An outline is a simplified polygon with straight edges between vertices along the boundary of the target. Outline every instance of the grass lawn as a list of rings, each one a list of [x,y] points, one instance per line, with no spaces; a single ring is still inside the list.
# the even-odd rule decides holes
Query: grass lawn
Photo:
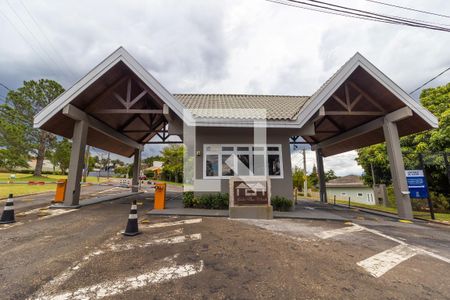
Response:
[[[11,193],[15,196],[24,195],[56,190],[56,184],[52,184],[49,182],[55,182],[59,179],[66,179],[68,175],[46,175],[39,177],[33,176],[29,174],[24,174],[16,173],[16,179],[12,180],[14,182],[25,182],[32,181],[47,182],[43,185],[31,185],[18,183],[10,184],[6,184],[9,180],[11,173],[0,173],[0,198],[6,198]],[[98,177],[87,176],[87,182],[94,183],[98,182]],[[108,180],[105,178],[100,178],[100,183]]]
[[[351,206],[364,208],[376,210],[390,213],[397,214],[397,210],[396,208],[388,207],[377,205],[370,205],[352,202],[351,201]],[[435,213],[435,216],[436,220],[443,221],[450,221],[450,213]],[[431,221],[431,217],[429,212],[422,212],[414,211],[413,213],[415,217],[426,219],[430,219]],[[346,201],[336,200],[336,203],[346,205],[348,205],[348,201]],[[332,199],[329,203],[333,203]]]
[[[51,191],[55,191],[56,189],[56,184],[35,185],[21,184],[0,184],[0,199],[8,197],[8,195],[12,193],[15,196],[24,195],[42,192]]]
[[[25,174],[15,173],[17,178],[10,181],[15,182],[22,182],[35,181],[50,182],[54,182],[58,180],[59,179],[66,179],[68,175],[53,175],[51,174],[47,175],[47,174],[40,177],[37,177],[30,174]],[[9,182],[11,173],[0,173],[0,182]],[[87,178],[87,182],[96,183],[98,182],[98,177],[88,176]],[[100,179],[99,177],[99,182],[106,182],[107,180],[106,178],[102,177]]]

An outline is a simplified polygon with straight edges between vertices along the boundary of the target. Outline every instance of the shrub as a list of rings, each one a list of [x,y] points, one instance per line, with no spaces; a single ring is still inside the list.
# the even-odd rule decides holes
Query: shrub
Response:
[[[144,171],[144,175],[149,179],[153,179],[155,175],[154,171],[150,170],[148,170],[148,169]]]
[[[288,211],[292,208],[293,202],[293,201],[284,197],[275,196],[271,198],[271,203],[273,207],[274,210],[279,211]]]
[[[190,208],[194,207],[194,193],[191,191],[187,191],[189,192],[183,192],[183,204],[185,208]]]
[[[435,192],[430,192],[430,200],[431,198],[433,205],[433,209],[434,207],[436,211],[443,212],[448,211],[450,207],[450,199],[445,196],[444,194],[440,194]]]
[[[227,209],[229,205],[229,195],[225,193],[208,194],[202,195],[198,197],[195,197],[193,192],[185,192],[183,195],[183,203],[185,208],[192,208],[215,209]]]

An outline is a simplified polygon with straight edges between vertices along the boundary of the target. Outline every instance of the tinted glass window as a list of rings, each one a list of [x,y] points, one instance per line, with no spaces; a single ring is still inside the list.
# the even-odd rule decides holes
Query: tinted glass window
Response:
[[[280,159],[279,155],[271,154],[269,154],[268,157],[268,174],[271,175],[279,175],[281,174],[280,165]]]
[[[234,170],[233,172],[234,166],[234,160],[232,155],[228,155],[224,154],[223,156],[222,154],[222,176],[233,176],[234,174]]]
[[[218,155],[207,155],[206,158],[206,176],[218,176]]]

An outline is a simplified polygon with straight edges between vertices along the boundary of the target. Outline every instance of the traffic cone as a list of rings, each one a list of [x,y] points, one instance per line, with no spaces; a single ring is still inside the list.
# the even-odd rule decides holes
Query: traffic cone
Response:
[[[129,216],[127,225],[125,230],[126,231],[122,233],[127,236],[134,236],[141,233],[138,229],[138,224],[137,205],[136,200],[133,200]]]
[[[9,196],[7,200],[0,220],[0,224],[14,223],[15,221],[14,209],[13,194],[9,194]]]

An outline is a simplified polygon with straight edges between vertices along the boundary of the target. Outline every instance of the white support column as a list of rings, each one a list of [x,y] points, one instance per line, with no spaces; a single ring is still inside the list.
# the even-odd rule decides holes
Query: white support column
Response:
[[[323,161],[323,157],[320,149],[317,149],[316,152],[317,169],[319,181],[319,185],[320,199],[321,202],[327,203],[327,197],[325,181],[325,175]]]
[[[81,179],[85,153],[85,149],[88,130],[88,122],[83,120],[75,121],[75,122],[72,140],[72,145],[69,169],[68,179],[65,193],[64,206],[69,207],[75,207],[79,206],[80,190],[80,183]]]
[[[140,174],[141,156],[141,150],[139,149],[135,149],[134,160],[133,169],[132,188],[132,192],[138,192],[139,188],[139,178]]]
[[[386,143],[389,160],[390,164],[390,168],[396,201],[397,202],[398,214],[401,219],[413,219],[412,208],[407,184],[403,160],[400,145],[399,137],[396,123],[393,122],[386,118],[383,125],[383,129]]]

